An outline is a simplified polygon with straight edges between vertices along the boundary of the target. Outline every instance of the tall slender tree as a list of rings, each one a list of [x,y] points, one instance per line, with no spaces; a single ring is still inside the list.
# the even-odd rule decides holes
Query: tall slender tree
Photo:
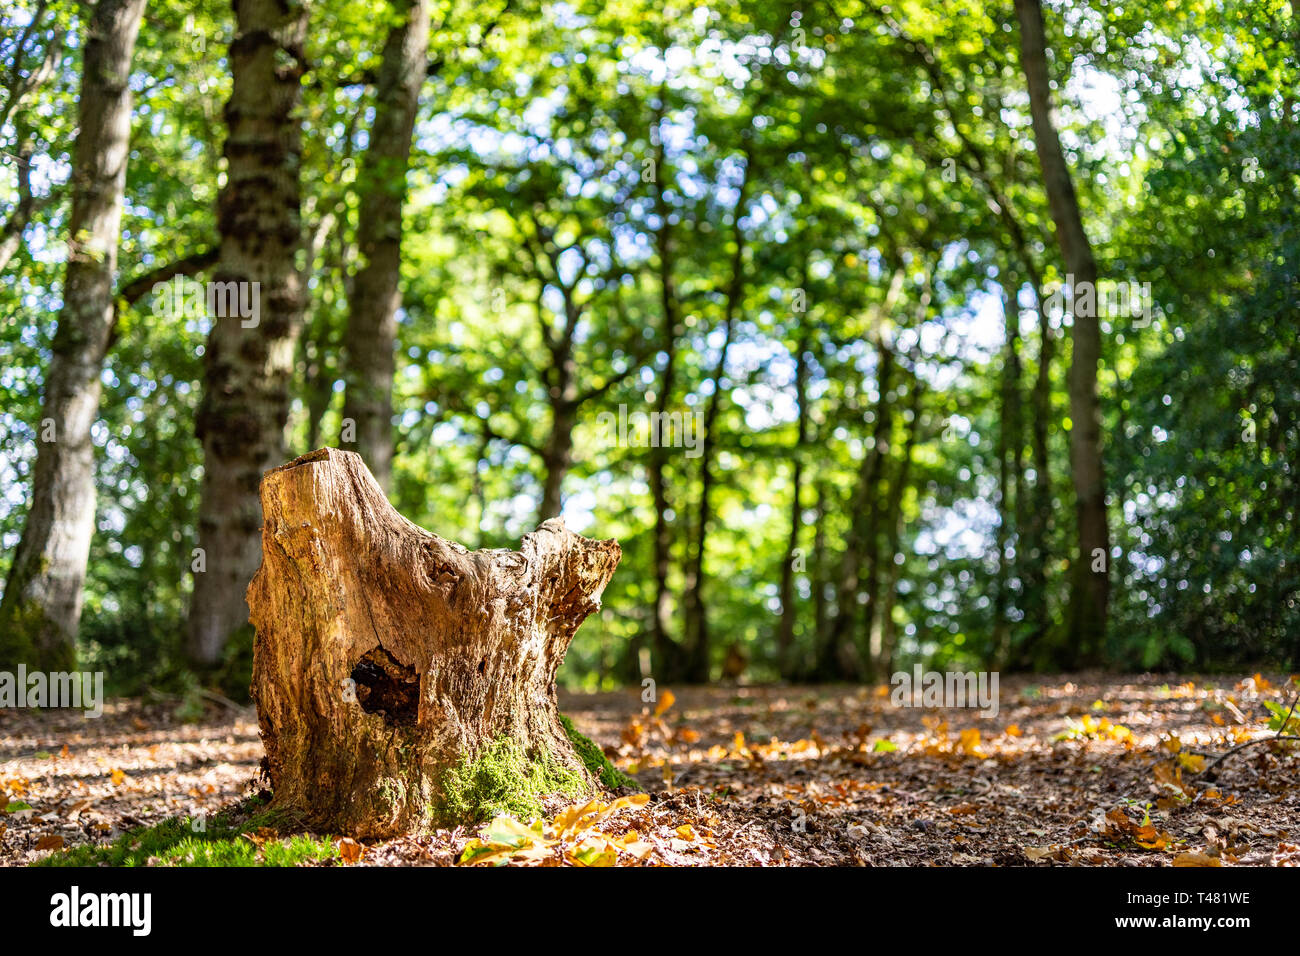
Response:
[[[655,169],[654,209],[658,224],[654,234],[662,315],[657,344],[664,359],[656,387],[655,412],[663,417],[671,407],[677,383],[678,343],[685,331],[677,290],[675,271],[675,239],[671,209],[667,194],[670,172],[660,129],[666,104],[667,85],[660,89],[660,105],[653,134]],[[653,668],[662,680],[675,680],[681,661],[680,647],[671,636],[672,593],[669,584],[672,556],[672,534],[667,476],[669,451],[657,444],[649,450],[647,469],[654,510],[653,549],[654,604],[651,639]]]
[[[359,213],[357,240],[360,261],[349,290],[349,315],[344,337],[345,350],[344,447],[349,447],[347,428],[355,427],[355,446],[383,488],[390,489],[393,451],[392,402],[401,257],[402,207],[407,194],[407,173],[420,92],[428,65],[430,0],[394,0],[393,11],[398,20],[387,35],[376,85],[375,115],[358,179]]]
[[[205,470],[199,516],[199,545],[188,635],[188,651],[195,664],[206,667],[220,662],[231,638],[248,624],[245,590],[261,561],[259,483],[264,471],[282,462],[295,344],[304,313],[298,259],[303,245],[300,192],[301,131],[297,115],[304,64],[303,47],[308,21],[308,5],[301,0],[234,0],[236,27],[228,55],[234,84],[225,109],[227,180],[218,200],[220,254],[213,281],[254,306],[251,316],[213,316],[205,354],[204,392],[196,429],[203,446]]]
[[[1075,309],[1071,335],[1073,353],[1068,386],[1072,424],[1070,439],[1070,464],[1076,499],[1077,553],[1072,563],[1068,626],[1070,649],[1077,662],[1098,663],[1106,628],[1110,587],[1109,568],[1110,552],[1101,433],[1101,413],[1097,380],[1102,336],[1096,309]],[[1058,244],[1074,290],[1095,289],[1099,271],[1084,227],[1074,184],[1052,117],[1051,89],[1047,65],[1045,29],[1040,0],[1015,0],[1020,29],[1022,67],[1028,88],[1035,143]]]
[[[730,276],[726,287],[721,325],[722,341],[710,379],[712,388],[703,414],[700,456],[700,489],[694,527],[695,537],[686,568],[685,603],[688,656],[687,679],[697,683],[705,683],[709,680],[710,660],[709,621],[704,593],[707,538],[712,518],[712,488],[715,480],[714,461],[718,416],[729,354],[734,340],[745,283],[746,236],[742,222],[745,216],[749,188],[754,178],[754,151],[748,142],[744,150],[744,165],[737,191],[737,199],[733,213]]]
[[[91,429],[99,410],[102,366],[115,322],[113,295],[128,157],[132,95],[129,81],[132,59],[146,0],[98,0],[87,24],[78,114],[79,122],[71,175],[72,198],[63,300],[46,376],[30,507],[0,605],[0,660],[53,671],[73,666],[83,598],[82,592],[95,517],[94,458]]]

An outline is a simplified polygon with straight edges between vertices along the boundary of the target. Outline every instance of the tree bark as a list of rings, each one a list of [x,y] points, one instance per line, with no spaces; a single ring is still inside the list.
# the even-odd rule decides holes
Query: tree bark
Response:
[[[71,176],[72,201],[63,300],[45,384],[30,507],[0,605],[0,660],[47,670],[70,670],[74,664],[84,582],[95,515],[94,456],[91,429],[99,410],[102,365],[112,333],[115,314],[113,296],[131,120],[130,67],[146,0],[100,0],[91,18],[85,45],[76,145]]]
[[[863,569],[869,550],[878,548],[876,537],[880,475],[891,429],[893,412],[890,394],[893,384],[895,357],[893,350],[881,339],[876,344],[879,357],[877,372],[878,399],[875,406],[871,448],[866,451],[859,470],[858,483],[851,497],[851,510],[837,587],[837,611],[831,624],[828,652],[835,654],[844,677],[854,668],[860,672],[852,676],[861,676],[873,665],[863,657],[869,648],[865,639],[860,650],[852,643],[859,619],[859,599],[863,578]],[[869,632],[871,620],[868,616],[864,631]]]
[[[909,394],[908,411],[900,457],[888,482],[888,490],[883,515],[885,542],[884,550],[876,558],[876,568],[868,573],[868,591],[869,663],[872,681],[891,674],[895,635],[892,617],[895,605],[899,568],[895,560],[900,550],[904,496],[909,488],[914,446],[920,426],[920,403],[924,388],[919,378],[910,374],[908,385]],[[883,595],[880,565],[883,566]]]
[[[617,541],[593,541],[566,530],[561,519],[549,520],[524,538],[520,550],[471,550],[414,526],[392,508],[359,456],[324,448],[267,473],[260,488],[263,512],[262,563],[247,592],[256,632],[253,684],[275,807],[292,812],[312,827],[363,837],[381,837],[424,830],[447,819],[448,773],[504,738],[531,757],[561,763],[590,786],[591,781],[559,721],[554,678],[577,627],[593,612],[622,555]]]
[[[710,675],[710,640],[707,608],[704,596],[706,543],[712,516],[713,457],[716,422],[720,409],[721,391],[744,287],[744,260],[746,244],[742,221],[745,215],[748,190],[753,174],[754,155],[748,147],[744,152],[745,162],[733,216],[733,242],[730,277],[726,294],[723,321],[723,341],[711,377],[712,389],[704,414],[700,455],[700,494],[696,518],[696,538],[685,573],[685,611],[688,653],[686,680],[701,684],[707,683]]]
[[[21,247],[25,230],[36,207],[36,200],[31,187],[31,164],[33,145],[23,124],[17,124],[17,151],[14,157],[17,182],[17,202],[0,229],[0,274],[6,270],[11,260]]]
[[[651,634],[652,666],[660,681],[675,681],[682,665],[682,648],[672,637],[672,595],[668,581],[672,557],[672,533],[667,482],[668,450],[659,444],[649,450],[648,477],[655,510],[653,545],[654,609]],[[675,256],[670,209],[665,192],[665,183],[669,178],[662,137],[655,137],[656,182],[655,209],[660,226],[655,232],[662,311],[662,323],[659,333],[659,347],[666,357],[656,393],[655,410],[661,422],[670,408],[676,386],[677,342],[685,332],[675,282]]]
[[[1099,660],[1107,622],[1109,598],[1109,545],[1101,439],[1101,414],[1097,382],[1101,343],[1100,323],[1094,307],[1092,316],[1073,315],[1072,333],[1073,356],[1068,380],[1072,425],[1070,440],[1071,471],[1076,497],[1077,552],[1072,563],[1068,642],[1077,663],[1090,664]],[[1021,59],[1029,93],[1035,143],[1058,243],[1075,290],[1087,283],[1095,289],[1098,270],[1083,224],[1071,175],[1051,115],[1051,93],[1045,53],[1045,32],[1040,0],[1015,0],[1021,32]],[[1104,570],[1092,570],[1099,553]]]
[[[998,526],[996,530],[997,570],[993,609],[993,657],[999,666],[1005,667],[1013,647],[1009,611],[1012,606],[1011,579],[1023,562],[1021,533],[1024,527],[1023,448],[1021,389],[1019,284],[1009,269],[1004,286],[1005,351],[1000,386],[1000,424],[997,442],[998,460]],[[1014,533],[1017,560],[1011,562],[1006,554]]]
[[[827,594],[829,579],[826,567],[826,522],[828,518],[826,479],[819,476],[814,483],[815,495],[814,535],[812,556],[813,562],[812,574],[814,622],[813,627],[813,653],[810,660],[795,670],[796,676],[802,680],[825,679],[834,674],[832,635],[829,620]]]
[[[263,471],[284,460],[284,429],[289,409],[289,387],[303,312],[301,281],[297,260],[303,246],[300,193],[301,130],[297,115],[304,61],[302,49],[307,27],[307,6],[278,0],[234,0],[236,27],[229,54],[234,85],[225,112],[229,132],[224,148],[228,179],[217,200],[221,250],[213,281],[234,284],[255,308],[256,321],[238,316],[213,316],[205,354],[205,389],[195,428],[204,450],[204,478],[198,525],[205,570],[197,572],[189,619],[188,650],[193,663],[206,668],[220,662],[230,640],[249,621],[244,592],[259,563],[259,482]]]
[[[32,191],[31,176],[34,146],[30,136],[30,119],[24,115],[23,101],[30,94],[47,83],[55,74],[63,49],[66,32],[58,26],[50,33],[39,62],[23,76],[22,68],[36,39],[48,26],[43,22],[47,4],[41,4],[9,52],[10,58],[9,80],[4,90],[4,102],[0,109],[0,129],[13,119],[15,151],[15,164],[17,200],[0,229],[0,273],[4,272],[15,254],[22,248],[24,232],[36,210],[50,201],[50,196],[38,200]]]
[[[782,610],[777,636],[777,671],[785,677],[788,671],[798,615],[795,599],[795,566],[803,520],[801,495],[803,484],[803,459],[809,436],[809,416],[807,388],[809,374],[807,353],[809,346],[808,334],[806,330],[800,334],[796,347],[795,378],[795,395],[797,407],[797,435],[792,457],[790,517],[788,540],[782,566],[779,593]],[[803,287],[808,286],[805,278]]]
[[[915,447],[921,430],[921,405],[924,389],[922,381],[914,376],[912,380],[910,408],[912,416],[905,438],[895,488],[891,493],[890,511],[892,516],[887,535],[886,553],[889,562],[886,577],[885,590],[878,619],[880,630],[881,661],[880,670],[883,676],[894,673],[897,647],[897,625],[894,619],[894,611],[897,604],[899,581],[903,564],[898,559],[902,554],[901,542],[903,529],[903,496],[910,486]]]
[[[1025,644],[1026,651],[1036,652],[1042,647],[1051,628],[1050,608],[1048,603],[1046,570],[1052,559],[1050,544],[1054,513],[1049,440],[1049,424],[1052,419],[1051,403],[1052,367],[1055,349],[1055,339],[1044,300],[1041,283],[1036,278],[1034,291],[1039,325],[1038,365],[1032,391],[1031,438],[1034,473],[1032,504],[1028,510],[1021,553],[1024,572],[1023,598],[1029,631]],[[1025,653],[1017,656],[1013,664],[1024,665],[1027,659]]]
[[[344,342],[346,353],[343,419],[354,422],[356,445],[382,487],[390,489],[393,451],[392,402],[401,256],[402,214],[410,152],[420,92],[428,64],[430,0],[395,0],[394,7],[403,19],[387,35],[376,90],[375,117],[359,178],[358,250],[361,262],[350,292],[349,315]]]
[[[551,427],[541,451],[543,474],[543,488],[539,511],[539,522],[561,515],[563,506],[563,481],[573,463],[573,434],[580,404],[577,388],[578,365],[573,352],[573,340],[571,331],[567,331],[560,339],[549,343],[550,364],[545,371],[548,403],[551,411]],[[576,304],[571,304],[566,291],[566,312],[572,311],[574,315],[572,322],[566,322],[566,330],[576,329],[577,317],[580,313]]]

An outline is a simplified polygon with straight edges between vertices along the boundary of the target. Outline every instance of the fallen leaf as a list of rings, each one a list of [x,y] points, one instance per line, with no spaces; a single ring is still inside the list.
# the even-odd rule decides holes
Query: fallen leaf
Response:
[[[352,864],[358,862],[361,858],[364,852],[364,847],[354,839],[345,837],[339,840],[337,845],[342,861],[346,864]]]
[[[653,713],[654,717],[659,717],[672,707],[675,701],[675,694],[670,690],[666,689],[660,694]]]
[[[1184,852],[1175,857],[1172,865],[1176,867],[1218,867],[1222,865],[1219,859],[1200,852]]]

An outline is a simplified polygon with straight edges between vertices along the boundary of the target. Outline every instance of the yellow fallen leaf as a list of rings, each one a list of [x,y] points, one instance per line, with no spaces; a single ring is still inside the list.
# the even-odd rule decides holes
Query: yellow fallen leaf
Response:
[[[355,840],[350,838],[344,837],[339,840],[337,845],[341,858],[345,864],[350,864],[355,863],[360,860],[364,852],[364,847]]]
[[[1166,832],[1159,831],[1153,826],[1148,825],[1137,829],[1133,837],[1138,846],[1152,850],[1162,850],[1167,848],[1172,840],[1171,835]]]
[[[1194,773],[1197,773],[1201,771],[1205,762],[1205,757],[1201,755],[1196,755],[1188,753],[1180,753],[1178,756],[1178,761],[1181,766]]]
[[[583,804],[576,804],[563,810],[556,817],[554,823],[555,832],[557,837],[563,837],[570,834],[576,834],[593,825],[598,819],[596,815],[605,806],[601,802],[593,800]]]
[[[1173,867],[1218,867],[1222,865],[1220,859],[1198,852],[1184,852],[1176,856],[1173,861]]]
[[[609,807],[609,812],[613,812],[620,809],[643,806],[649,802],[650,796],[646,793],[638,793],[617,798]]]
[[[675,701],[675,696],[671,690],[665,689],[659,696],[654,712],[654,717],[659,717],[672,707]]]

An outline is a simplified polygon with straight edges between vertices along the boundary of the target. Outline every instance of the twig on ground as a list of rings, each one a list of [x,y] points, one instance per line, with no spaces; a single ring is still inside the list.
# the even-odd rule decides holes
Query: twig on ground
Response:
[[[1218,756],[1209,764],[1192,776],[1199,776],[1204,775],[1220,764],[1228,757],[1240,751],[1260,743],[1281,740],[1300,741],[1300,736],[1292,735],[1283,735],[1300,699],[1300,687],[1293,696],[1291,705],[1276,734],[1271,737],[1260,738],[1241,744]]]
[[[1238,745],[1220,755],[1199,771],[1192,776],[1200,776],[1207,773],[1227,758],[1240,751],[1262,743],[1269,743],[1281,740],[1292,741],[1300,741],[1300,735],[1283,735],[1279,733],[1273,736],[1260,738]]]
[[[251,711],[252,708],[237,703],[214,691],[207,689],[200,689],[200,695],[211,702],[224,706],[229,709],[241,714],[245,714]]]

